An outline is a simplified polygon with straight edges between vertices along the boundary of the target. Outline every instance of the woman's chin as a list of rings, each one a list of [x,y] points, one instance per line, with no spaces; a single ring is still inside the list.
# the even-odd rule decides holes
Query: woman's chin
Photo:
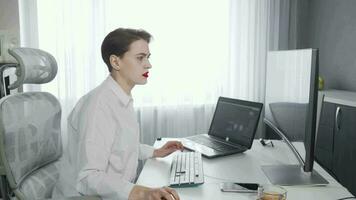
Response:
[[[142,80],[136,83],[138,85],[143,85],[147,84],[148,80],[147,82],[147,79],[143,80]]]

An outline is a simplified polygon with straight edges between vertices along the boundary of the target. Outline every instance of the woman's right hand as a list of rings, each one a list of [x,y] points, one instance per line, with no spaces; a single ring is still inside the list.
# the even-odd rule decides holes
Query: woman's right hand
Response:
[[[180,199],[177,193],[174,189],[168,187],[154,188],[150,188],[138,185],[135,185],[131,192],[129,196],[129,200],[180,200]]]
[[[148,200],[163,200],[161,199],[168,200],[179,200],[179,197],[175,190],[171,188],[167,187],[164,187],[160,188],[152,188],[148,193]]]

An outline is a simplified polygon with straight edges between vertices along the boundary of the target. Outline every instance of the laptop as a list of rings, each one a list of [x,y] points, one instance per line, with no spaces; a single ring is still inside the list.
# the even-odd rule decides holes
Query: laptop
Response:
[[[204,156],[210,158],[228,155],[236,153],[241,153],[251,148],[254,139],[263,105],[262,103],[234,99],[223,97],[219,97],[214,114],[208,133],[209,134],[203,134],[187,137],[182,139],[183,146],[187,149],[199,152]]]

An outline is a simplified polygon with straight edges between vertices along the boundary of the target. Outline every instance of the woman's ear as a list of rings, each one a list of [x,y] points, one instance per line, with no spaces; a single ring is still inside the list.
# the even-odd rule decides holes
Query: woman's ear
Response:
[[[110,61],[110,63],[113,69],[117,71],[118,71],[120,70],[119,61],[120,58],[115,55],[110,55],[109,59]]]

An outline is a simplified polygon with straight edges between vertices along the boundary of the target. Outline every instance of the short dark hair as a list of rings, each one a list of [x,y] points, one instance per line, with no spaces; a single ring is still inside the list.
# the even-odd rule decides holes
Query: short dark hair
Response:
[[[134,42],[138,40],[142,39],[149,43],[152,37],[149,33],[144,30],[140,29],[119,28],[109,33],[104,39],[101,46],[101,52],[103,61],[105,62],[110,73],[112,71],[112,67],[110,63],[110,56],[113,55],[117,55],[115,56],[121,57],[129,50],[129,46]]]

